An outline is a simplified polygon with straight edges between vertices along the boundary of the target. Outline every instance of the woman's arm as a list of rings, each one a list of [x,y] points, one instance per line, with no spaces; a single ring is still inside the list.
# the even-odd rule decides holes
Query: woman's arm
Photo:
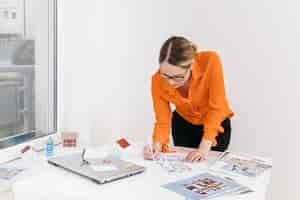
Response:
[[[217,145],[216,138],[219,132],[223,132],[224,131],[221,125],[222,121],[226,118],[226,111],[225,113],[227,102],[225,92],[224,80],[223,75],[222,65],[219,57],[217,53],[213,52],[210,59],[208,68],[209,72],[209,91],[208,108],[208,112],[205,117],[204,122],[204,132],[203,141],[211,141],[213,147]],[[200,147],[208,145],[200,144]]]
[[[164,151],[168,151],[169,141],[169,136],[171,125],[171,117],[172,115],[170,107],[169,102],[164,99],[163,98],[160,93],[159,83],[157,79],[155,79],[155,75],[152,79],[152,85],[151,89],[152,93],[153,106],[155,115],[155,123],[153,133],[153,142],[156,143],[160,143],[162,146],[162,150]]]
[[[218,133],[223,131],[221,126],[221,122],[225,119],[225,113],[224,111],[226,107],[226,103],[225,90],[221,62],[219,57],[216,52],[212,52],[208,67],[209,87],[209,95],[208,104],[209,108],[204,120],[204,132],[202,140],[197,150],[192,151],[187,155],[186,160],[194,162],[194,161],[198,161],[205,160],[208,154],[211,149],[211,147],[217,145],[216,137]]]

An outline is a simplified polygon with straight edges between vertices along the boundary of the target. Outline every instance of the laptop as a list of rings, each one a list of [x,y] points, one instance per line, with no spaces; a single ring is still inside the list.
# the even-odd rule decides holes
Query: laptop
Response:
[[[102,184],[118,180],[124,178],[139,174],[145,171],[146,169],[145,167],[137,165],[133,163],[118,159],[113,158],[97,159],[91,159],[87,160],[83,159],[83,155],[79,153],[77,154],[68,155],[57,157],[53,157],[48,159],[48,163],[66,170],[81,176],[89,179],[99,184]],[[99,166],[104,165],[104,167],[107,162],[110,166],[114,166],[115,169],[111,170],[110,169],[106,170],[95,170],[95,166]]]

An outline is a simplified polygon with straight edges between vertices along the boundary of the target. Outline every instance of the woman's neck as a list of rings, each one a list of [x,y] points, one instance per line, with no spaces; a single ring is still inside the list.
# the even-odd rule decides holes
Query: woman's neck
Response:
[[[192,76],[192,74],[190,71],[189,76],[186,82],[182,86],[178,88],[178,90],[183,97],[187,98],[189,94],[188,95],[189,89],[189,88]]]

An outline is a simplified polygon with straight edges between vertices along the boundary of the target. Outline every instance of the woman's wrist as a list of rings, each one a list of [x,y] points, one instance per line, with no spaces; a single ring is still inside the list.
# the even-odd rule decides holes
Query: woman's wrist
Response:
[[[153,147],[158,147],[156,148],[162,149],[162,144],[159,142],[154,142],[153,145]]]
[[[203,139],[202,140],[199,146],[198,150],[206,154],[208,154],[211,149],[212,143],[212,141]]]

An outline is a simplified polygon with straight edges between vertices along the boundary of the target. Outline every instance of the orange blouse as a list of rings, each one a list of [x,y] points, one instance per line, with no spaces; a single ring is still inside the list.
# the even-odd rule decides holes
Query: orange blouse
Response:
[[[219,133],[225,132],[220,124],[225,118],[234,116],[230,108],[226,99],[222,67],[219,57],[216,52],[208,51],[204,51],[196,54],[194,59],[194,63],[192,66],[192,75],[187,98],[184,98],[177,89],[169,85],[168,81],[162,78],[158,71],[152,77],[152,94],[154,111],[156,120],[153,132],[153,142],[160,142],[163,146],[163,152],[168,151],[169,140],[169,136],[171,125],[172,112],[169,104],[174,104],[179,115],[189,122],[195,125],[204,125],[204,131],[203,138],[212,141],[213,146],[217,146],[216,137]]]

